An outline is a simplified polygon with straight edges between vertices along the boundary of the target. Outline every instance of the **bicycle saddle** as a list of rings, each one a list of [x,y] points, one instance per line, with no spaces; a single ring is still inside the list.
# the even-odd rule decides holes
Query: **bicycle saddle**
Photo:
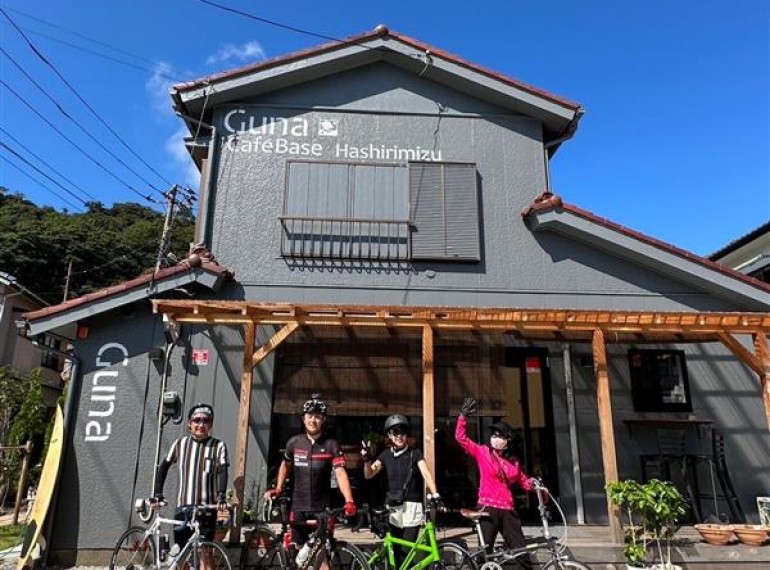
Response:
[[[476,521],[482,518],[490,517],[489,513],[485,511],[481,510],[481,511],[471,509],[463,508],[459,510],[462,516],[471,520]]]

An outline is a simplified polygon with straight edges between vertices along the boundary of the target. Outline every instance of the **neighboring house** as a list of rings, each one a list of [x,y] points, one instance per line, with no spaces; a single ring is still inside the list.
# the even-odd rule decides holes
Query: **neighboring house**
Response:
[[[709,259],[732,268],[745,274],[766,282],[770,282],[770,222],[762,225],[740,238],[728,244],[724,247],[710,255]]]
[[[104,555],[133,518],[133,499],[150,494],[161,391],[177,392],[186,411],[193,402],[210,401],[216,409],[215,433],[230,445],[235,495],[245,498],[263,492],[289,435],[299,430],[298,406],[316,390],[330,402],[330,430],[353,452],[364,434],[381,432],[383,418],[396,411],[411,416],[445,500],[454,507],[475,501],[475,471],[453,441],[453,428],[463,397],[474,394],[482,403],[471,429],[483,440],[490,422],[503,418],[516,428],[516,450],[528,472],[543,476],[573,520],[618,525],[608,509],[604,485],[610,479],[641,476],[640,454],[655,452],[656,425],[682,425],[691,449],[708,447],[710,426],[725,434],[729,463],[746,509],[770,487],[770,388],[767,381],[770,286],[564,202],[549,187],[549,159],[575,132],[583,109],[576,104],[381,27],[370,33],[175,86],[171,95],[192,136],[188,147],[202,174],[197,240],[218,257],[202,249],[176,267],[24,316],[32,335],[79,323],[82,334],[74,346],[83,371],[73,382],[74,405],[50,545],[57,561],[72,562],[74,551]],[[163,449],[185,429],[183,425],[165,424]],[[532,504],[521,497],[522,516],[532,516]],[[354,472],[359,495],[367,489]]]
[[[17,281],[15,277],[0,270],[0,366],[7,366],[23,375],[37,368],[41,370],[43,400],[49,406],[53,406],[61,391],[62,381],[60,375],[63,365],[63,361],[58,354],[44,350],[45,345],[58,350],[65,341],[53,335],[42,335],[37,341],[38,347],[30,339],[20,335],[16,321],[20,319],[23,313],[38,310],[49,304]]]

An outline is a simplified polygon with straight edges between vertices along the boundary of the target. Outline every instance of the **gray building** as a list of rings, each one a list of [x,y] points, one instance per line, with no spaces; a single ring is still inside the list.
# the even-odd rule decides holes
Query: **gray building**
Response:
[[[190,155],[203,172],[197,240],[217,256],[194,254],[175,268],[26,316],[31,336],[77,322],[85,332],[75,346],[81,374],[72,401],[66,452],[51,536],[52,555],[64,559],[79,552],[107,550],[131,521],[133,499],[150,494],[160,390],[177,392],[185,410],[196,401],[211,401],[216,409],[215,433],[229,444],[235,492],[244,502],[265,490],[287,437],[299,429],[298,406],[313,392],[321,392],[331,406],[330,429],[348,448],[360,502],[374,495],[355,474],[355,449],[362,437],[380,433],[383,418],[394,412],[410,414],[446,501],[455,507],[475,501],[475,471],[453,442],[454,422],[463,396],[477,396],[482,405],[472,430],[481,439],[489,423],[502,418],[516,427],[516,449],[528,473],[541,475],[564,503],[570,521],[610,523],[604,487],[606,479],[642,476],[640,455],[656,454],[660,427],[677,428],[691,452],[709,450],[712,428],[725,435],[729,465],[745,511],[755,519],[754,498],[770,490],[769,389],[763,376],[770,367],[764,338],[770,326],[770,286],[745,275],[587,212],[552,194],[548,160],[574,135],[583,109],[576,104],[381,27],[373,32],[174,87],[172,103],[189,128]],[[162,449],[185,430],[170,421],[163,429]],[[174,322],[181,327],[178,341],[164,334]],[[526,496],[520,497],[523,517],[532,512]]]

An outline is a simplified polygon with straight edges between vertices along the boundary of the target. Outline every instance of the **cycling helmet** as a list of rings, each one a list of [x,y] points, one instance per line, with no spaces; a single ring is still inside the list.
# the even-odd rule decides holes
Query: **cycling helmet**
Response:
[[[189,421],[195,414],[203,414],[208,416],[212,421],[214,417],[214,411],[211,405],[204,403],[197,403],[190,408],[187,416]]]
[[[410,426],[409,420],[406,416],[399,414],[394,414],[387,418],[384,424],[384,430],[386,433],[395,427],[400,426],[408,430]]]
[[[324,401],[320,399],[321,395],[318,393],[313,393],[310,399],[303,404],[301,414],[310,413],[316,413],[327,414],[327,405]]]
[[[505,422],[499,421],[490,425],[489,429],[491,434],[497,433],[504,437],[505,439],[509,440],[513,439],[513,428]]]

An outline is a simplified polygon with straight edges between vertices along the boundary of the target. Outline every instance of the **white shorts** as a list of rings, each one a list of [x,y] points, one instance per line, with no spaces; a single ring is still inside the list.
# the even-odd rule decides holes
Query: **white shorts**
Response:
[[[399,528],[413,527],[422,525],[424,521],[424,511],[422,503],[418,502],[411,502],[407,501],[401,505],[394,508],[389,517],[390,524]]]

